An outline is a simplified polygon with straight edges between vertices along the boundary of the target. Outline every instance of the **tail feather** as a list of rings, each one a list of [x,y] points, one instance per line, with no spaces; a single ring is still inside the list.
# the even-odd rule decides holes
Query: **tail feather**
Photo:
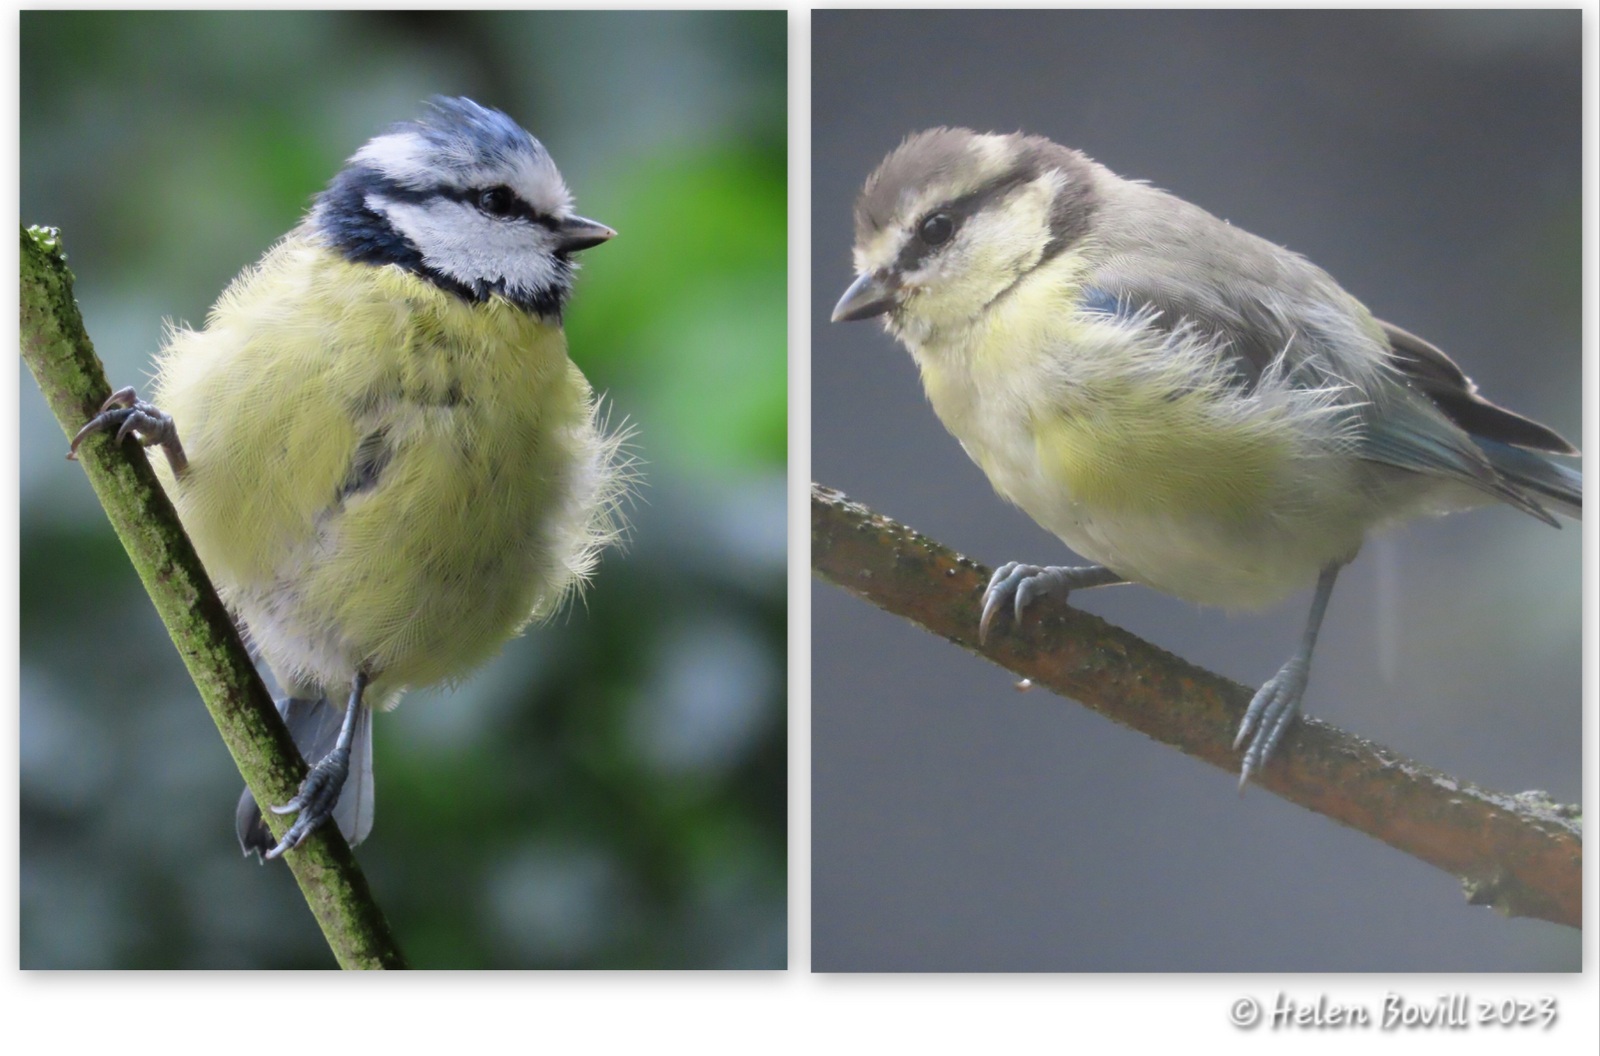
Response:
[[[1480,436],[1472,436],[1474,441],[1503,480],[1529,495],[1535,501],[1571,518],[1580,519],[1582,511],[1582,475],[1576,468],[1539,453]]]

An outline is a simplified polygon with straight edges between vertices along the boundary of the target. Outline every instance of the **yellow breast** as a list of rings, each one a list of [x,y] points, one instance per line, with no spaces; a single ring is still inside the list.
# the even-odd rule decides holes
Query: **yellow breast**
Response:
[[[1271,499],[1292,449],[1280,423],[1270,416],[1240,418],[1219,414],[1201,393],[1139,390],[1130,385],[1108,385],[1074,396],[1068,403],[1036,408],[1028,424],[1043,474],[1065,487],[1076,503],[1106,512],[1194,517],[1241,522],[1260,515]]]

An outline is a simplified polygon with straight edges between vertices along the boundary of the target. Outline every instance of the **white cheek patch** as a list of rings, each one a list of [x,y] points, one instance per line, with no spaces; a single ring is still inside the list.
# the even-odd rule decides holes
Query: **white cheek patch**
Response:
[[[469,205],[447,199],[433,199],[423,204],[399,202],[372,194],[365,204],[386,216],[395,229],[419,249],[427,266],[470,287],[481,281],[504,281],[509,292],[531,293],[548,289],[564,281],[554,255],[553,235],[548,230],[526,221],[505,221],[488,218]]]
[[[962,286],[975,292],[1002,287],[1038,262],[1050,237],[1049,214],[1056,188],[1062,180],[1054,171],[1011,193],[1001,204],[979,210],[963,222],[953,242],[904,277],[908,285],[922,287]]]
[[[985,209],[969,219],[961,241],[974,249],[969,266],[998,275],[1015,275],[1037,263],[1049,239],[1050,229],[1050,208],[1061,179],[1058,173],[1051,172],[1009,195],[1002,208]]]
[[[955,326],[973,322],[1039,264],[1051,239],[1050,210],[1061,176],[1051,171],[965,219],[952,242],[901,278],[904,291],[916,300],[907,302],[922,325],[933,327]]]

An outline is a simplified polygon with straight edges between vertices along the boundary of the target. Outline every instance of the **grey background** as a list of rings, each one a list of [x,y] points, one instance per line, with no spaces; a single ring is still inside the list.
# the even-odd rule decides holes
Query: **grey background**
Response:
[[[1007,559],[1064,563],[1065,546],[1000,500],[927,408],[911,359],[872,322],[830,326],[829,309],[850,280],[850,207],[863,178],[906,133],[937,124],[1039,133],[1084,150],[1124,176],[1146,179],[1322,264],[1377,314],[1439,343],[1496,399],[1578,440],[1581,426],[1580,12],[815,12],[813,19],[813,477],[992,566]],[[1239,798],[1232,779],[1043,691],[1019,695],[1005,673],[818,580],[813,589],[813,966],[819,970],[1579,970],[1579,933],[1465,906],[1450,876],[1256,789]],[[1558,532],[1507,508],[1412,524],[1368,545],[1335,592],[1308,690],[1308,711],[1472,782],[1507,790],[1543,788],[1567,803],[1581,798],[1581,538],[1575,524]],[[1309,594],[1260,615],[1201,610],[1140,587],[1080,593],[1076,602],[1189,659],[1253,685],[1277,669],[1300,631]]]

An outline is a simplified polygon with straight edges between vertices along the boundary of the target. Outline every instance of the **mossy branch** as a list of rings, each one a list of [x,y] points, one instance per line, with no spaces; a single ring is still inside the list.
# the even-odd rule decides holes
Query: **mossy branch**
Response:
[[[1253,690],[1192,665],[1100,619],[1048,598],[1035,602],[1021,628],[1008,625],[984,645],[976,644],[981,598],[990,570],[826,488],[812,484],[812,561],[814,573],[1015,673],[1232,774],[1240,764],[1231,742]],[[1576,808],[1555,804],[1541,793],[1505,794],[1478,788],[1307,717],[1286,736],[1273,761],[1253,780],[1270,792],[1366,833],[1460,878],[1470,903],[1494,905],[1500,912],[1582,927],[1581,821]]]
[[[104,434],[92,436],[78,449],[82,466],[179,652],[239,770],[259,803],[285,803],[295,795],[306,769],[231,620],[194,551],[142,448],[132,442],[119,444]],[[78,310],[57,231],[24,227],[21,236],[21,353],[68,438],[97,411],[110,391]],[[325,825],[299,848],[285,857],[339,964],[345,968],[402,968],[406,966],[354,856],[335,825]],[[290,821],[269,812],[264,816],[279,837]]]

